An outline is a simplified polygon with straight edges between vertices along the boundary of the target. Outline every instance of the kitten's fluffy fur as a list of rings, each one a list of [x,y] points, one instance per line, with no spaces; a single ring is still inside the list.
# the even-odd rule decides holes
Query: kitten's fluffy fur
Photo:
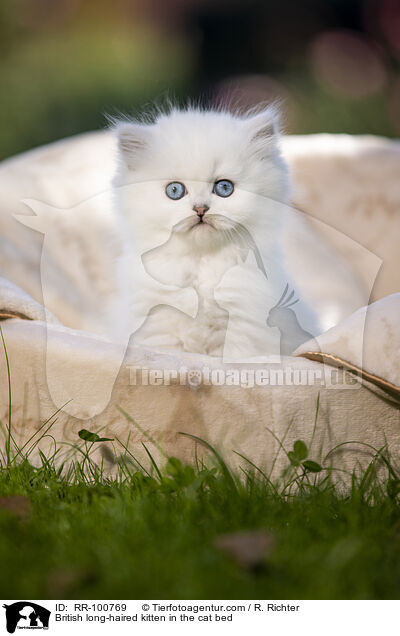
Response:
[[[274,107],[242,116],[227,112],[189,108],[185,110],[172,109],[166,114],[159,114],[152,123],[117,122],[115,128],[119,143],[119,167],[114,182],[116,203],[125,242],[125,252],[120,264],[122,291],[120,313],[124,335],[135,332],[134,342],[143,345],[218,355],[222,354],[230,315],[243,313],[243,302],[246,306],[243,328],[246,332],[246,348],[254,330],[253,353],[268,353],[268,328],[265,321],[269,309],[280,296],[288,278],[282,267],[279,236],[288,200],[288,171],[278,149],[278,117]],[[251,287],[251,277],[234,276],[238,286],[224,288],[224,275],[247,258],[244,274],[249,267],[249,254],[253,253],[252,268],[266,270],[269,299],[251,322],[253,297],[255,308],[260,305],[260,289]],[[183,183],[188,191],[179,201],[166,197],[165,186],[174,180]],[[231,196],[223,198],[213,193],[214,182],[227,178],[236,186]],[[204,218],[208,223],[197,224],[198,218],[192,207],[197,205],[207,205],[209,209]],[[213,292],[218,287],[218,303]],[[187,288],[196,291],[191,297]]]

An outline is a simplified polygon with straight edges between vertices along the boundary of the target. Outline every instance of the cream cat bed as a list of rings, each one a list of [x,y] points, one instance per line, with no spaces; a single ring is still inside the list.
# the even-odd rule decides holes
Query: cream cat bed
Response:
[[[317,339],[301,346],[294,356],[283,358],[280,364],[256,364],[258,382],[252,380],[249,366],[227,365],[215,358],[187,353],[176,355],[130,347],[113,344],[100,335],[105,302],[113,303],[112,258],[101,247],[113,228],[109,205],[109,183],[114,170],[115,144],[109,133],[95,133],[65,140],[0,163],[0,319],[10,361],[12,385],[12,422],[15,439],[20,445],[61,407],[50,433],[68,457],[82,427],[115,439],[112,453],[108,453],[107,467],[112,470],[126,440],[138,461],[147,461],[141,441],[146,443],[161,462],[165,452],[189,460],[194,458],[196,442],[180,432],[200,437],[217,448],[232,465],[245,465],[237,452],[276,476],[288,462],[282,446],[289,451],[297,438],[311,444],[310,458],[348,470],[371,457],[366,445],[351,444],[324,459],[332,448],[347,441],[367,443],[378,449],[387,443],[395,459],[399,450],[400,374],[398,355],[400,344],[400,298],[398,272],[396,254],[399,238],[399,143],[379,139],[321,135],[284,139],[284,151],[294,173],[296,205],[318,219],[308,219],[312,232],[304,240],[314,240],[319,234],[329,246],[327,255],[348,280],[345,299],[337,290],[339,323]],[[84,200],[91,224],[82,228],[75,212],[62,218],[65,235],[72,246],[81,240],[80,262],[70,250],[68,259],[58,243],[47,245],[46,313],[44,309],[40,268],[43,236],[32,216],[22,225],[14,216],[31,214],[23,198],[74,211]],[[0,368],[0,420],[5,423],[8,417],[8,389],[4,360]],[[381,261],[385,257],[372,294],[381,300],[364,310]],[[48,436],[40,444],[47,452],[54,443]],[[348,312],[348,295],[354,299],[354,312]],[[333,225],[339,232],[329,232],[321,221]],[[215,379],[204,383],[204,369]],[[317,423],[314,431],[318,395],[320,395]],[[344,366],[346,374],[335,370]]]

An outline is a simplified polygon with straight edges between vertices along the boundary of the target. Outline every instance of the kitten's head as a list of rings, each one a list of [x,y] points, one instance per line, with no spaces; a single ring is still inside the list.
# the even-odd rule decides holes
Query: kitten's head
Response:
[[[140,242],[140,237],[153,235],[154,245],[163,243],[173,231],[179,234],[190,249],[197,247],[204,249],[231,240],[233,229],[242,226],[250,233],[258,233],[267,227],[271,229],[279,226],[279,208],[287,202],[288,190],[287,168],[278,151],[278,117],[275,109],[270,107],[258,113],[239,117],[223,111],[204,111],[196,109],[179,110],[173,109],[167,114],[161,114],[151,123],[117,122],[116,127],[120,157],[118,173],[114,181],[120,201],[120,208],[127,224],[128,232]]]

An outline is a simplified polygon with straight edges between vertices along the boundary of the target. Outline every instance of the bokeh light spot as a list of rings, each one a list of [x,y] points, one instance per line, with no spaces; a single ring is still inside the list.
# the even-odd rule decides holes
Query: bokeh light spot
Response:
[[[315,39],[310,48],[310,62],[314,73],[318,81],[323,85],[325,89],[337,96],[353,99],[366,97],[375,94],[383,88],[387,80],[387,73],[383,59],[378,49],[363,36],[355,32],[344,30],[323,32]]]

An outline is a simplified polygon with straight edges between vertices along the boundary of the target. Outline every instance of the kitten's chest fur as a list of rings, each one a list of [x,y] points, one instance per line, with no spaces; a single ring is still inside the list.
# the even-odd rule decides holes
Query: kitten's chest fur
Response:
[[[149,273],[162,271],[164,282],[194,289],[197,295],[198,307],[195,318],[191,318],[174,307],[163,305],[155,308],[136,336],[135,342],[142,345],[153,345],[212,355],[222,355],[229,318],[228,312],[217,304],[213,292],[226,272],[236,265],[240,249],[235,245],[227,245],[222,248],[211,252],[167,252],[149,259],[146,268]]]
[[[184,350],[202,352],[211,355],[220,355],[222,352],[229,319],[229,315],[227,311],[218,305],[215,299],[214,291],[225,273],[237,263],[238,250],[234,245],[213,255],[205,255],[193,259],[190,284],[198,294],[198,313],[192,324],[183,330],[182,339]]]

